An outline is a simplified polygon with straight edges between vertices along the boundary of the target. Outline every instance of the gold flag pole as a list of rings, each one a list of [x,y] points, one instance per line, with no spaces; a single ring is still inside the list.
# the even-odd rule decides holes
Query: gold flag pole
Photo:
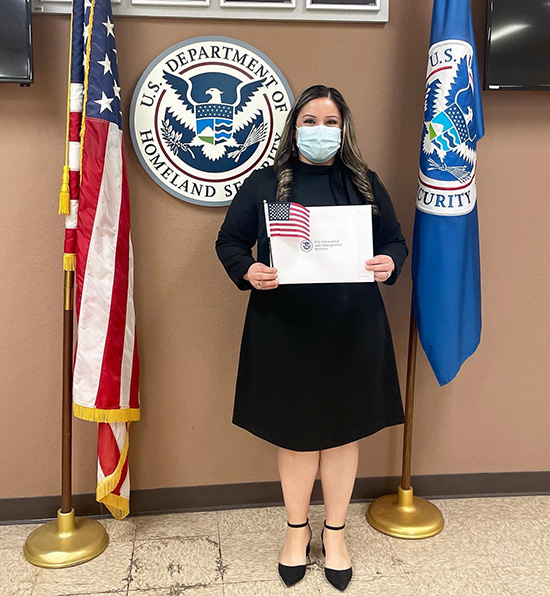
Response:
[[[418,539],[431,537],[441,532],[444,526],[444,519],[439,509],[432,503],[427,500],[414,495],[413,489],[410,485],[411,465],[412,430],[418,330],[411,303],[406,391],[402,478],[401,485],[397,490],[397,494],[384,495],[371,503],[367,511],[366,518],[370,525],[381,532],[394,537],[410,539]]]
[[[72,465],[72,382],[74,274],[73,270],[65,270],[64,275],[63,361],[62,438],[62,500],[61,507],[57,512],[57,519],[43,524],[29,535],[24,546],[24,555],[29,562],[39,567],[54,568],[70,567],[89,561],[103,552],[108,544],[109,538],[103,526],[96,520],[75,517],[75,512],[72,503],[71,473]]]

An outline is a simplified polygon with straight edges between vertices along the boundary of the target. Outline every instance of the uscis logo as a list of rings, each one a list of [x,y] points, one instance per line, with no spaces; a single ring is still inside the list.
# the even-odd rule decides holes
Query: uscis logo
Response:
[[[477,137],[473,121],[473,78],[472,71],[473,49],[468,43],[456,39],[435,44],[430,48],[428,68],[423,137],[421,151],[417,208],[426,212],[439,215],[463,215],[474,209],[476,198],[475,175]]]
[[[313,244],[311,241],[307,240],[302,240],[300,243],[300,247],[303,252],[310,252],[313,248]]]
[[[230,38],[209,36],[191,39],[171,47],[153,61],[140,78],[133,95],[130,112],[130,133],[135,150],[144,168],[159,185],[176,197],[197,204],[213,206],[228,205],[242,183],[254,169],[272,165],[287,114],[293,101],[289,86],[279,69],[262,53],[251,46]]]

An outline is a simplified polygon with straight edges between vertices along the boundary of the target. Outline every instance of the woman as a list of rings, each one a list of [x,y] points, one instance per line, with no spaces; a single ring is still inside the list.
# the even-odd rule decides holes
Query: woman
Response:
[[[390,285],[395,283],[408,252],[388,194],[376,174],[366,167],[356,141],[350,111],[341,94],[334,88],[317,85],[302,91],[287,118],[273,166],[253,172],[231,202],[216,243],[217,253],[229,276],[240,290],[251,290],[243,333],[232,423],[278,446],[278,466],[288,520],[287,539],[279,561],[279,574],[288,587],[304,577],[312,532],[309,526],[308,511],[313,483],[320,468],[326,518],[321,536],[327,581],[343,592],[351,579],[352,569],[344,538],[345,519],[358,467],[358,440],[388,426],[405,422],[390,331],[380,292],[376,283],[295,284],[278,286],[277,270],[269,265],[269,249],[262,201],[291,201],[307,206],[371,204],[373,209],[374,258],[366,261],[365,268],[374,272],[375,281]],[[257,243],[257,260],[250,250]]]

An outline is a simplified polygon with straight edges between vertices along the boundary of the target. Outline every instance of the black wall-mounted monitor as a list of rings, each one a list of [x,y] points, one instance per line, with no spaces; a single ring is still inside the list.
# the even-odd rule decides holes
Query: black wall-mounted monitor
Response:
[[[484,85],[484,89],[535,89],[550,90],[550,0],[488,0],[487,36]]]
[[[12,82],[24,84],[33,83],[32,37],[31,32],[31,0],[0,0],[0,82]]]

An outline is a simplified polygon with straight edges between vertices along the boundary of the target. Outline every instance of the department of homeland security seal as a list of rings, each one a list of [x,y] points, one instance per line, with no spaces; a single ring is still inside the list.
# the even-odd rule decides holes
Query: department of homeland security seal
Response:
[[[192,203],[211,206],[228,205],[243,182],[254,169],[272,165],[287,114],[293,102],[289,85],[279,69],[263,53],[249,45],[231,38],[209,36],[186,40],[169,48],[151,63],[140,78],[133,94],[130,111],[130,133],[135,150],[142,165],[157,184],[176,197]]]
[[[450,40],[434,44],[430,49],[426,86],[424,127],[421,150],[417,208],[430,214],[453,216],[469,213],[475,207],[476,197],[475,175],[477,134],[472,110],[474,82],[472,64],[474,54],[472,46],[466,42],[458,40]]]

